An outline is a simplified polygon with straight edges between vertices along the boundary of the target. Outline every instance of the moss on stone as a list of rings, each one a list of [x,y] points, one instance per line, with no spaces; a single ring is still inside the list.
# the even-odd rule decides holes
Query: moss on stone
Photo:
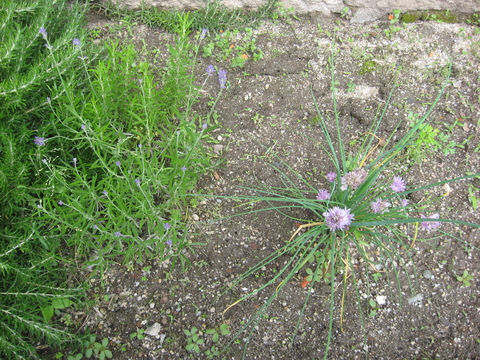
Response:
[[[432,10],[426,11],[417,11],[407,12],[402,14],[401,21],[405,23],[409,23],[414,22],[419,20],[428,21],[428,20],[441,22],[446,23],[456,23],[459,21],[456,14],[448,10],[444,11]]]

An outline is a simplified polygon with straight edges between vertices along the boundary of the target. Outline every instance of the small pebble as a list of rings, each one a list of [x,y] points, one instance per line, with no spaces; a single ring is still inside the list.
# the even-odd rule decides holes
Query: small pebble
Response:
[[[429,279],[432,277],[432,273],[431,271],[427,269],[428,270],[424,270],[423,273],[422,272],[424,278]]]

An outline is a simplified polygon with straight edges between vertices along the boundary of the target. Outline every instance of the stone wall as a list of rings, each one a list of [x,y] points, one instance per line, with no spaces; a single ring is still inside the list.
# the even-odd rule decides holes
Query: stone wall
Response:
[[[403,12],[419,10],[449,10],[456,13],[463,14],[470,14],[480,12],[480,0],[281,0],[281,3],[284,8],[294,8],[296,14],[319,13],[328,16],[340,13],[341,10],[347,7],[352,11],[352,22],[365,22],[372,21],[388,14],[395,8]],[[121,6],[133,9],[140,8],[142,1],[145,1],[146,6],[162,9],[195,10],[203,6],[204,2],[201,0],[114,0],[113,2]],[[222,3],[228,7],[238,7],[248,9],[253,9],[265,4],[268,0],[223,0]],[[103,3],[111,0],[99,0]]]

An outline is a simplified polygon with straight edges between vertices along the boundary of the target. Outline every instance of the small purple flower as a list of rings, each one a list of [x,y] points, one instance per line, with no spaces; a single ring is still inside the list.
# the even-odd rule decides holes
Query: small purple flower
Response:
[[[85,60],[88,59],[88,56],[77,56],[77,58],[81,60]]]
[[[34,143],[38,146],[44,146],[45,144],[45,139],[46,138],[42,137],[35,136],[34,141]]]
[[[164,229],[167,230],[168,230],[172,227],[171,226],[169,223],[165,223],[164,225]]]
[[[349,208],[342,209],[338,207],[334,207],[322,214],[325,218],[325,223],[328,228],[332,231],[339,230],[348,230],[349,226],[354,218],[354,214],[351,214]]]
[[[108,191],[107,190],[103,190],[103,195],[108,196]]]
[[[80,40],[78,39],[73,39],[73,45],[78,46],[82,45],[81,44]]]
[[[120,167],[121,166],[121,162],[117,160],[115,163],[116,165]]]
[[[216,71],[214,65],[211,64],[207,66],[206,71],[206,72],[208,76],[212,76],[215,75]]]
[[[38,204],[37,207],[38,209],[42,209],[42,205],[40,204]]]
[[[349,187],[350,187],[355,190],[356,189],[364,182],[367,176],[367,172],[362,168],[360,168],[348,173],[343,177],[341,179],[342,183],[341,190],[345,190]]]
[[[331,194],[326,190],[322,189],[320,189],[317,195],[316,199],[320,201],[322,201],[330,199]]]
[[[49,97],[46,98],[47,103],[51,104],[49,103],[51,103],[51,98]]]
[[[395,192],[401,192],[405,191],[406,188],[404,180],[403,181],[402,177],[395,176],[393,181],[390,187]]]
[[[122,236],[121,232],[118,232],[118,231],[113,234],[117,237],[121,237]]]
[[[93,229],[97,230],[98,228],[98,227],[95,223],[93,226]]]
[[[165,245],[172,246],[172,240],[168,239],[165,243],[167,244]]]
[[[376,213],[380,213],[384,211],[386,209],[392,205],[389,202],[381,200],[380,198],[377,198],[375,202],[371,202],[371,207],[373,212]]]
[[[326,177],[329,182],[334,182],[337,176],[338,175],[334,172],[331,172],[327,173]]]
[[[200,35],[200,39],[204,39],[208,31],[208,29],[204,28],[203,28],[201,33]]]
[[[62,206],[66,204],[61,200],[59,200],[58,203],[58,205]]]
[[[45,28],[43,27],[41,27],[39,31],[43,38],[46,39],[47,39],[47,32]]]
[[[220,69],[218,72],[218,79],[220,86],[222,89],[226,88],[227,75],[227,71],[223,69]]]
[[[48,44],[45,44],[45,47],[50,50],[54,49],[52,48],[54,47]]]
[[[204,123],[202,126],[202,130],[203,130],[207,129],[207,125],[208,127],[207,123]]]
[[[86,126],[87,125],[83,124],[81,125],[81,129],[85,131],[86,130]]]
[[[402,199],[402,205],[403,207],[407,207],[409,203],[410,202],[406,199]]]
[[[136,180],[135,178],[135,182],[139,187],[141,182],[141,181],[138,177]]]
[[[188,169],[186,168],[188,167],[184,166],[180,169],[184,172]]]
[[[47,158],[46,160],[45,158],[41,160],[45,165],[48,165]]]
[[[440,226],[440,222],[436,221],[425,221],[421,223],[422,230],[423,229],[429,231],[433,230]],[[426,216],[422,214],[420,214],[421,218],[430,219],[439,219],[439,214],[437,213],[435,213],[429,216]]]

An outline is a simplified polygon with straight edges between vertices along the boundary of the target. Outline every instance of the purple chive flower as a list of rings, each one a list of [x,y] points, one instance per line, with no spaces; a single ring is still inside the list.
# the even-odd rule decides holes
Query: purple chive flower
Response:
[[[45,139],[46,138],[42,137],[35,136],[34,141],[34,143],[38,146],[44,146],[45,144]]]
[[[46,39],[47,39],[47,32],[45,28],[43,27],[41,27],[39,31],[43,38]]]
[[[214,65],[211,64],[207,66],[206,71],[206,72],[208,76],[212,76],[215,75],[216,71]]]
[[[73,45],[78,46],[82,45],[81,44],[80,40],[78,39],[73,39]]]
[[[350,187],[355,190],[356,189],[364,182],[367,176],[367,173],[364,169],[360,168],[348,173],[343,177],[341,179],[342,183],[341,190],[345,190],[349,187]]]
[[[349,226],[354,218],[354,214],[351,214],[349,208],[342,209],[338,207],[334,207],[322,214],[325,218],[325,223],[328,228],[332,231],[339,230],[348,230]]]
[[[58,203],[58,205],[62,206],[66,204],[61,200],[59,200]]]
[[[136,180],[135,178],[135,182],[139,187],[141,182],[141,181],[138,177]]]
[[[440,226],[440,222],[436,221],[425,221],[421,223],[422,230],[423,229],[429,231],[433,230]],[[420,214],[421,218],[430,219],[437,219],[439,218],[439,214],[437,213],[435,213],[429,216],[426,216],[422,214]]]
[[[402,206],[404,207],[408,206],[409,202],[407,199],[402,199]]]
[[[185,172],[187,169],[187,168],[188,167],[184,166],[180,169]]]
[[[164,225],[164,229],[167,230],[168,230],[172,227],[171,226],[169,223],[165,223]]]
[[[121,232],[118,232],[118,231],[113,234],[117,237],[121,237],[122,236]]]
[[[204,39],[208,31],[209,30],[205,28],[203,29],[202,30],[202,31],[200,35],[200,39]]]
[[[391,185],[390,186],[393,191],[399,193],[397,192],[401,192],[405,191],[406,188],[404,180],[403,181],[402,177],[395,176],[393,181]]]
[[[165,245],[172,246],[172,240],[168,239],[165,243],[167,244]]]
[[[334,182],[337,176],[338,175],[334,172],[331,172],[327,173],[326,177],[329,182]]]
[[[218,79],[220,86],[221,89],[226,88],[227,75],[227,71],[223,69],[220,69],[218,72]]]
[[[375,202],[371,202],[371,207],[373,212],[376,213],[380,213],[384,211],[386,209],[392,205],[389,202],[381,200],[380,198],[377,198]]]
[[[115,163],[116,165],[120,167],[121,166],[121,162],[117,160]]]
[[[317,195],[316,199],[322,201],[327,200],[329,199],[331,195],[327,190],[321,189],[320,189]]]

